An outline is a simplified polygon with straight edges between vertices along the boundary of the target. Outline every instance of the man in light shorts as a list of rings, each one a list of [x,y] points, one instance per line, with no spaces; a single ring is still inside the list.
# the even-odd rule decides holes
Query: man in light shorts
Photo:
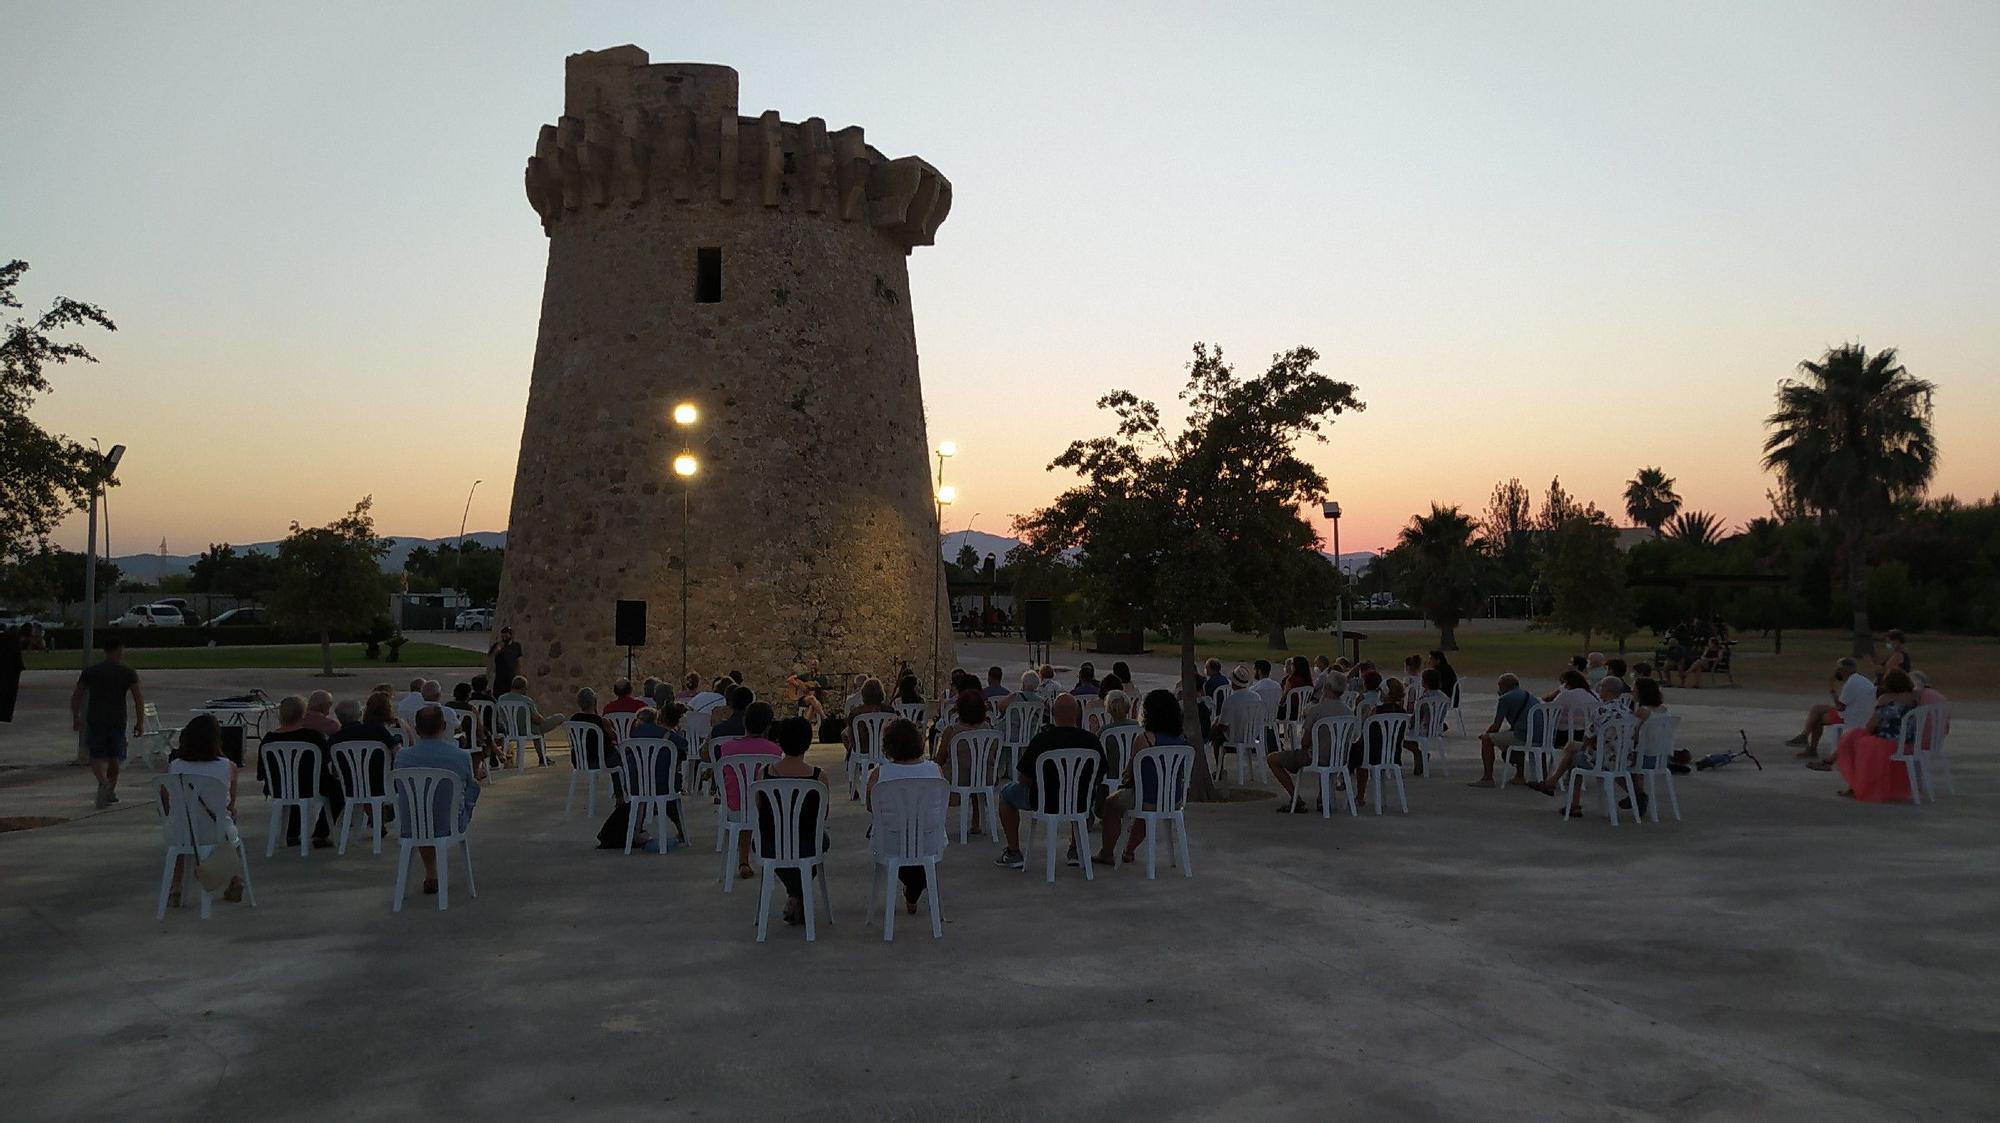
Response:
[[[1521,687],[1515,675],[1509,673],[1500,675],[1495,684],[1499,695],[1493,721],[1480,737],[1483,774],[1480,780],[1472,782],[1470,786],[1488,788],[1497,786],[1494,777],[1496,755],[1526,743],[1528,732],[1528,723],[1536,702],[1532,694]],[[1516,783],[1523,783],[1517,772]]]

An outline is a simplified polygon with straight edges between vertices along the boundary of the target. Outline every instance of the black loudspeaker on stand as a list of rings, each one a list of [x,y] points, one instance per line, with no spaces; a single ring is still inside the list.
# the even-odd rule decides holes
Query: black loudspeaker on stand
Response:
[[[645,645],[647,602],[643,600],[621,600],[616,601],[615,624],[615,644],[627,647],[627,680],[633,675],[633,648]]]
[[[1038,664],[1048,660],[1048,648],[1053,636],[1053,622],[1052,601],[1046,599],[1026,600],[1022,605],[1022,618],[1024,637],[1030,648],[1030,661]]]

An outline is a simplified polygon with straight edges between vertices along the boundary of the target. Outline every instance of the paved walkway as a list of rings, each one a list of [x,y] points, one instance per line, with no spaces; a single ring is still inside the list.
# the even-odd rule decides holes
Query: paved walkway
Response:
[[[1453,780],[1411,781],[1411,814],[1278,817],[1268,800],[1191,809],[1196,876],[1060,870],[1058,884],[992,867],[988,840],[950,850],[944,874],[946,939],[906,922],[892,947],[861,922],[868,882],[856,805],[835,807],[830,881],[837,921],[814,946],[780,925],[766,945],[752,943],[753,886],[721,894],[707,806],[690,814],[694,846],[661,856],[594,851],[595,821],[563,815],[565,767],[507,776],[488,789],[474,827],[480,894],[439,915],[424,897],[391,914],[392,856],[262,854],[265,803],[247,784],[240,802],[261,904],[152,920],[159,835],[140,798],[92,815],[87,781],[63,768],[0,790],[10,809],[28,788],[80,818],[60,827],[0,835],[0,1035],[25,1045],[0,1074],[7,1118],[530,1115],[1006,1119],[1095,1118],[1991,1118],[2000,979],[1989,967],[2000,908],[1994,723],[1966,720],[1955,734],[1959,793],[1932,807],[1855,806],[1783,755],[1682,778],[1683,824],[1562,823],[1550,798],[1465,787],[1467,741],[1456,742]],[[1738,727],[1766,745],[1791,732],[1796,706],[1686,705],[1686,739],[1697,746],[1735,742]]]

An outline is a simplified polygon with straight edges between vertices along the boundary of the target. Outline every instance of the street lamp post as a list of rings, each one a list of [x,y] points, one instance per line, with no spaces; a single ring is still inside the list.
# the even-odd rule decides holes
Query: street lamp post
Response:
[[[476,479],[471,487],[462,513],[461,526],[456,545],[456,552],[454,568],[454,581],[459,586],[460,592],[464,593],[463,580],[463,550],[470,505],[477,488],[484,480]]]
[[[956,488],[944,482],[944,460],[955,455],[957,450],[955,442],[947,440],[939,443],[935,450],[937,459],[935,501],[935,519],[934,578],[933,595],[944,586],[942,567],[943,535],[942,510],[956,500]],[[944,713],[941,681],[941,646],[943,630],[933,619],[933,672],[931,684],[931,697],[939,706],[938,713],[941,718]],[[947,614],[946,627],[950,626],[950,599],[947,587]]]
[[[1323,514],[1331,521],[1334,562],[1339,579],[1336,600],[1336,655],[1345,651],[1344,625],[1344,603],[1346,592],[1345,573],[1340,560],[1339,532],[1340,504],[1336,501],[1328,501],[1323,504]]]
[[[693,480],[699,470],[699,463],[693,452],[685,449],[673,459],[672,470],[681,482],[681,546],[678,561],[680,572],[680,676],[684,681],[689,669],[689,568],[688,563],[690,510],[689,497]],[[672,413],[673,422],[684,429],[692,427],[698,420],[699,411],[693,403],[684,401],[676,405]]]
[[[97,531],[99,512],[99,498],[104,485],[114,473],[125,451],[125,446],[117,443],[102,457],[100,469],[91,478],[88,506],[87,541],[84,569],[84,612],[81,661],[84,668],[89,666],[94,645],[95,597],[95,569],[97,562]]]

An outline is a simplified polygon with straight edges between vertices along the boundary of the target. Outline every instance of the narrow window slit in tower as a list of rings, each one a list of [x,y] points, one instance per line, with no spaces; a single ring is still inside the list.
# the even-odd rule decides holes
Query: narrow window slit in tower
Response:
[[[695,300],[699,303],[720,303],[722,299],[722,252],[720,247],[702,247],[697,250],[697,271]]]

